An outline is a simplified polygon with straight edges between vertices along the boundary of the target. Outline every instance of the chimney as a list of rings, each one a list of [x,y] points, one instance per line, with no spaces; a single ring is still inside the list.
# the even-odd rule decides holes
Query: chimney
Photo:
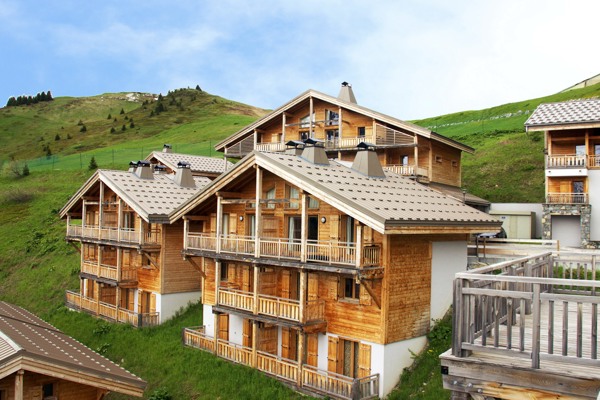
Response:
[[[172,153],[172,146],[169,144],[165,144],[164,143],[162,152],[165,153]]]
[[[320,140],[312,138],[307,138],[309,139],[304,140],[304,148],[300,157],[310,162],[313,164],[322,165],[329,165],[329,161],[324,147],[324,142]]]
[[[157,174],[162,174],[167,172],[167,167],[163,165],[158,164],[154,166],[154,173]]]
[[[302,155],[302,152],[304,148],[305,147],[304,142],[291,140],[286,143],[287,148],[286,146],[285,154],[295,155],[298,156]]]
[[[135,175],[137,176],[141,179],[153,179],[153,175],[150,162],[146,161],[138,161],[137,163],[137,167],[135,171]]]
[[[175,176],[175,181],[179,186],[184,187],[189,187],[191,188],[196,186],[196,184],[191,171],[191,166],[189,162],[185,161],[179,161],[177,165],[177,170]]]
[[[338,95],[338,99],[347,102],[355,104],[357,104],[357,102],[353,92],[352,87],[348,82],[342,82],[342,85],[340,91]]]
[[[137,166],[137,161],[130,161],[129,166],[128,172],[135,173]]]
[[[351,168],[360,173],[369,177],[376,178],[386,178],[386,177],[378,157],[374,149],[375,145],[365,142],[358,143],[358,150]]]

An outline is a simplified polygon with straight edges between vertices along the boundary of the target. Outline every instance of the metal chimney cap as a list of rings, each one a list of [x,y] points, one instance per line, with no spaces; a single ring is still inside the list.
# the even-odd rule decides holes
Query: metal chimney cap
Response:
[[[141,160],[137,162],[137,166],[140,167],[150,167],[150,165],[151,165],[149,161]]]
[[[178,168],[191,168],[191,164],[189,162],[185,161],[179,161],[177,165]]]

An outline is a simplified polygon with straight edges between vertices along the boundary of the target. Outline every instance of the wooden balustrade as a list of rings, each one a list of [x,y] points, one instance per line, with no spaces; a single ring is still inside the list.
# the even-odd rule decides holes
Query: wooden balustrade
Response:
[[[546,159],[546,168],[586,168],[588,163],[586,155],[549,155]]]
[[[290,360],[268,353],[259,351],[257,354],[257,364],[256,368],[266,373],[281,379],[295,383],[297,382],[299,370],[298,361]]]
[[[457,274],[455,282],[453,333],[453,355],[457,357],[468,357],[471,351],[479,351],[511,357],[526,357],[531,359],[531,368],[539,369],[541,360],[564,362],[566,366],[572,364],[600,367],[597,355],[598,340],[597,333],[597,315],[600,298],[596,294],[600,289],[597,261],[595,255],[583,254],[569,257],[544,253]]]
[[[285,151],[287,146],[283,143],[279,142],[273,142],[269,143],[257,143],[255,147],[256,150],[263,152],[263,151],[270,152],[278,152]]]
[[[218,304],[242,310],[251,311],[251,313],[254,309],[254,297],[252,293],[234,289],[230,288],[219,288],[218,293]]]
[[[338,264],[356,267],[356,244],[352,242],[342,242],[330,240],[313,241],[309,240],[307,244],[307,252],[306,257],[307,261],[328,264]],[[281,238],[259,238],[259,257],[283,259],[301,259],[301,241],[297,239]],[[224,235],[220,237],[221,243],[221,252],[248,255],[254,255],[256,239],[250,236]],[[216,251],[216,239],[214,234],[208,233],[194,233],[190,232],[185,239],[186,250]],[[380,264],[381,249],[379,245],[366,245],[363,249],[360,262],[361,266],[376,266]]]
[[[183,335],[183,343],[188,346],[200,349],[211,352],[211,353],[215,351],[215,342],[214,338],[210,337],[205,334],[205,326],[196,327],[184,328]]]
[[[588,204],[588,193],[548,193],[546,197],[546,203],[551,204]]]
[[[353,383],[354,379],[346,376],[327,371],[320,370],[314,367],[306,365],[303,365],[302,372],[302,385],[338,398],[351,399]]]
[[[589,155],[588,158],[588,167],[591,168],[600,168],[600,154],[595,154],[593,155]]]
[[[100,263],[98,276],[116,281],[118,280],[117,268],[116,266],[101,264]]]
[[[81,295],[78,293],[71,291],[66,291],[66,303],[68,307],[77,309],[81,308]]]
[[[70,225],[67,228],[67,236],[89,239],[134,244],[160,244],[161,236],[161,229],[154,229],[146,232],[142,235],[140,231],[127,228],[106,227],[90,226]]]
[[[229,342],[224,340],[217,340],[217,355],[230,361],[248,366],[252,365],[251,364],[252,356],[252,348],[247,347]]]
[[[273,296],[263,295],[259,295],[258,301],[259,299],[258,310],[259,314],[296,321],[300,321],[300,313],[299,308],[300,304],[298,300],[287,299]]]

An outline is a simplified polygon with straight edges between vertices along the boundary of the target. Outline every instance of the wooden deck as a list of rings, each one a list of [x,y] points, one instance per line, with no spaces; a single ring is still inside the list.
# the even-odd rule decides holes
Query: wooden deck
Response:
[[[600,301],[600,286],[595,255],[590,253],[575,255],[546,253],[486,267],[467,273],[457,274],[455,281],[453,348],[441,356],[444,387],[454,392],[456,398],[462,398],[486,396],[510,399],[524,398],[544,399],[583,398],[596,399],[600,390],[600,361],[598,357],[598,305]]]

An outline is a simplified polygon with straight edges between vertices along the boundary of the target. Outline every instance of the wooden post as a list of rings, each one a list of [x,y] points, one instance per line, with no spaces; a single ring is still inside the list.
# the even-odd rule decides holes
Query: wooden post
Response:
[[[378,143],[377,142],[376,125],[376,121],[374,118],[372,121],[372,138],[371,142],[374,144],[380,144]],[[384,142],[383,144],[385,144]]]
[[[305,270],[301,270],[300,272],[299,305],[299,315],[301,323],[306,323],[306,314],[305,316],[306,310],[305,311],[306,305],[306,291],[307,287],[306,282],[307,278],[307,274]]]
[[[419,156],[418,147],[418,135],[415,134],[414,139],[414,145],[415,143],[414,152],[414,163],[413,169],[414,167],[414,173],[416,177],[418,177],[418,173],[419,163],[418,164],[419,159],[418,154]]]
[[[360,222],[356,227],[356,244],[355,246],[356,268],[359,269],[362,267],[362,252],[363,248],[362,237],[362,225]]]
[[[86,202],[85,198],[82,202],[82,219],[81,223],[82,229],[82,237],[83,235],[83,229],[86,225],[86,215],[87,211]]]
[[[215,260],[215,305],[218,305],[219,288],[221,271],[221,261],[219,260]]]
[[[253,149],[255,149],[257,148],[258,140],[258,133],[257,129],[254,129],[253,134],[254,144]]]
[[[104,246],[100,245],[98,245],[98,259],[96,265],[96,276],[100,277],[100,268],[103,258]]]
[[[99,235],[99,239],[101,236],[101,230],[103,226],[104,222],[103,221],[103,214],[104,190],[104,184],[101,180],[100,185],[99,192],[100,190],[99,197],[100,195],[98,207],[99,205],[99,219],[98,223]]]
[[[138,215],[136,215],[137,220],[138,218],[139,224],[139,245],[142,245],[143,243],[144,230],[144,226],[142,218]]]
[[[301,247],[300,262],[306,262],[307,256],[308,217],[308,202],[309,198],[306,192],[302,191],[301,196]]]
[[[183,249],[186,250],[187,250],[188,244],[189,224],[189,220],[188,218],[184,216],[183,218],[184,226],[184,238]]]
[[[24,389],[23,385],[24,381],[24,370],[18,370],[15,375],[15,382],[14,386],[15,392],[15,400],[23,400],[24,398]]]
[[[117,226],[118,240],[119,242],[121,241],[122,223],[123,225],[122,216],[122,200],[119,196],[118,203],[118,217]]]
[[[97,290],[97,294],[96,311],[96,315],[97,315],[101,314],[99,312],[101,296],[101,285],[99,282],[95,281],[95,283]]]
[[[252,359],[251,361],[253,369],[257,367],[257,361],[258,331],[258,321],[254,320],[252,322]]]
[[[259,258],[261,253],[260,248],[260,241],[262,230],[262,216],[261,211],[260,200],[262,193],[262,182],[263,172],[260,167],[256,166],[256,183],[255,192],[255,228],[254,234],[255,246],[255,257]]]
[[[282,144],[285,144],[286,142],[286,112],[283,112],[282,115]]]
[[[299,331],[298,341],[297,358],[298,368],[297,383],[298,387],[302,387],[302,367],[304,348],[305,337],[305,333],[301,331]]]
[[[259,310],[259,297],[258,299],[259,291],[259,280],[260,278],[259,269],[258,265],[254,265],[253,268],[253,272],[254,276],[253,281],[253,312],[256,316],[257,315]]]
[[[217,204],[216,227],[216,234],[215,232],[216,238],[216,253],[220,253],[221,249],[221,243],[222,225],[223,213],[222,200],[222,196],[218,195],[217,196]]]
[[[313,98],[311,95],[309,98],[309,138],[312,138],[313,136],[313,113],[314,111]]]
[[[464,313],[462,298],[462,279],[457,278],[454,280],[453,301],[453,335],[452,354],[457,357],[463,357],[462,350],[463,325]]]
[[[341,142],[343,137],[342,126],[342,109],[341,105],[338,109],[338,127],[339,141]]]
[[[532,368],[536,369],[540,369],[540,331],[541,330],[540,323],[541,313],[540,306],[541,308],[540,296],[540,284],[536,282],[533,286],[533,302],[532,306],[533,310],[532,333]]]

